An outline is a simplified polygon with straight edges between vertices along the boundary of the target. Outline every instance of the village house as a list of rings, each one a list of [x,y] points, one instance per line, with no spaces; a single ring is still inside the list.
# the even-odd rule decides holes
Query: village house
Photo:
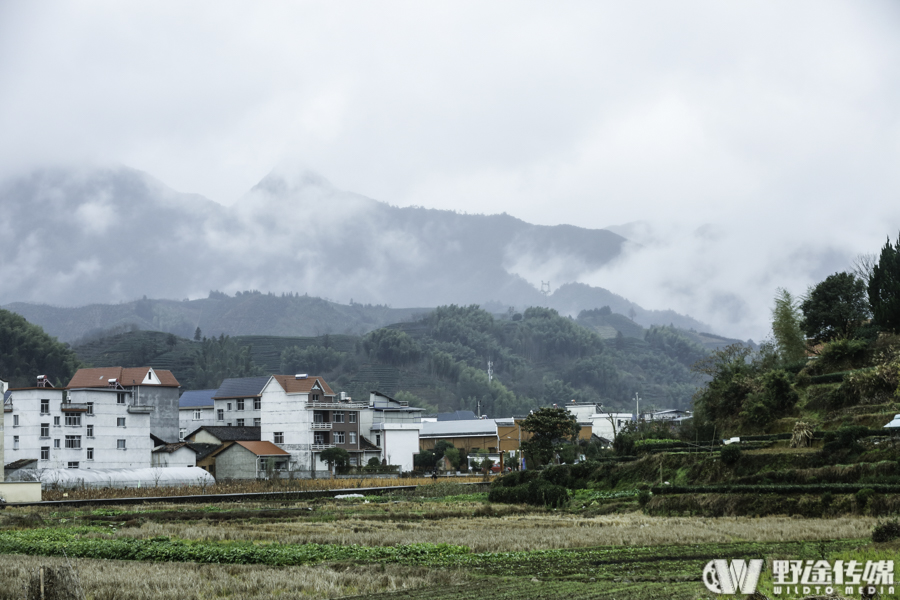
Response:
[[[413,471],[414,459],[420,448],[419,439],[423,426],[421,414],[424,409],[411,407],[405,402],[398,401],[380,392],[372,391],[369,398],[369,402],[360,413],[360,431],[368,434],[367,439],[380,449],[380,457],[387,464],[398,465],[403,472]]]
[[[150,433],[167,443],[179,441],[179,391],[180,385],[169,370],[156,370],[151,367],[126,368],[118,367],[79,369],[66,387],[71,402],[102,406],[111,406],[115,398],[115,405],[120,408],[125,407],[129,415],[145,413],[149,415]]]
[[[215,425],[215,410],[213,397],[217,390],[213,389],[204,390],[184,391],[179,399],[179,441],[182,441],[187,433],[206,425]]]
[[[37,468],[105,469],[150,467],[151,462],[150,415],[153,407],[134,403],[132,392],[115,383],[107,382],[107,387],[100,390],[86,388],[70,389],[55,389],[46,377],[38,376],[35,387],[8,389],[4,403],[4,412],[10,425],[4,429],[4,439],[7,449],[6,460],[37,460]]]

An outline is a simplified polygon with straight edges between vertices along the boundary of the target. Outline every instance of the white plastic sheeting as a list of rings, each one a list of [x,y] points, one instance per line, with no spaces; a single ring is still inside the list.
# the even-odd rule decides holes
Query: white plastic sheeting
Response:
[[[92,488],[136,488],[196,485],[211,485],[216,482],[211,474],[199,467],[160,467],[156,468],[110,469],[24,469],[15,472],[7,479],[11,481],[41,481],[42,489],[87,487]]]

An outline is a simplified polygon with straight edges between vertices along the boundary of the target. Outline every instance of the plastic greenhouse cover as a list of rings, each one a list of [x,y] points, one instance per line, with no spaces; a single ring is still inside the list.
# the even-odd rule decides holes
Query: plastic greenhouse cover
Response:
[[[202,468],[196,467],[155,467],[153,468],[116,469],[70,469],[66,468],[42,469],[22,469],[11,474],[7,481],[40,481],[44,489],[56,487],[67,488],[83,487],[98,488],[131,488],[165,486],[210,485],[215,483],[213,476]]]

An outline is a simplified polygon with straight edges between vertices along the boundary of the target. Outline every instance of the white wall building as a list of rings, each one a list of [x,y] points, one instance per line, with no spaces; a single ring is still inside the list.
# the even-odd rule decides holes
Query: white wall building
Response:
[[[302,471],[327,471],[328,465],[318,457],[322,451],[335,447],[346,449],[351,457],[351,465],[359,465],[374,450],[361,438],[360,413],[367,405],[338,399],[326,382],[317,376],[297,375],[273,375],[260,393],[261,440],[271,442],[291,454],[290,469]]]
[[[150,414],[153,407],[136,405],[131,392],[120,387],[68,390],[52,388],[44,377],[36,387],[9,390],[9,403],[4,406],[9,425],[4,429],[4,440],[8,450],[6,458],[14,460],[29,459],[38,460],[38,469],[61,468],[100,469],[149,467],[152,444],[150,437]]]
[[[208,425],[245,427],[261,426],[261,404],[262,392],[270,380],[270,376],[225,379],[213,396],[214,405],[215,421]]]
[[[616,436],[626,425],[634,420],[634,415],[631,413],[617,413],[605,412],[591,415],[590,421],[592,426],[592,434],[610,441],[614,440]]]
[[[360,431],[381,450],[381,458],[391,465],[399,465],[402,471],[412,471],[414,466],[414,456],[419,453],[419,433],[423,426],[421,416],[423,409],[410,407],[404,402],[397,401],[386,395],[373,390],[370,394],[368,406],[360,414]]]
[[[215,425],[215,410],[213,396],[217,393],[215,389],[186,391],[179,397],[179,441],[183,440],[185,436],[201,427]]]
[[[3,400],[3,410],[0,410],[0,482],[4,482],[4,476],[5,472],[4,465],[6,464],[4,461],[4,417],[6,410],[6,393],[8,389],[8,384],[5,380],[0,380],[0,396]]]

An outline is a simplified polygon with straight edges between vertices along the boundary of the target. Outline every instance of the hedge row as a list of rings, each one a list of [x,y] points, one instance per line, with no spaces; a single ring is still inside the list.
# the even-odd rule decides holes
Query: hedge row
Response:
[[[499,486],[492,488],[488,496],[489,501],[493,502],[513,504],[526,504],[538,506],[560,507],[568,501],[568,491],[565,487],[551,483],[545,480],[535,479],[524,484],[510,487]]]
[[[820,484],[801,484],[727,485],[684,486],[655,486],[650,489],[654,495],[707,494],[822,494],[826,492],[841,494],[851,494],[863,489],[872,489],[875,493],[894,494],[900,494],[900,484],[854,483],[822,483]]]

